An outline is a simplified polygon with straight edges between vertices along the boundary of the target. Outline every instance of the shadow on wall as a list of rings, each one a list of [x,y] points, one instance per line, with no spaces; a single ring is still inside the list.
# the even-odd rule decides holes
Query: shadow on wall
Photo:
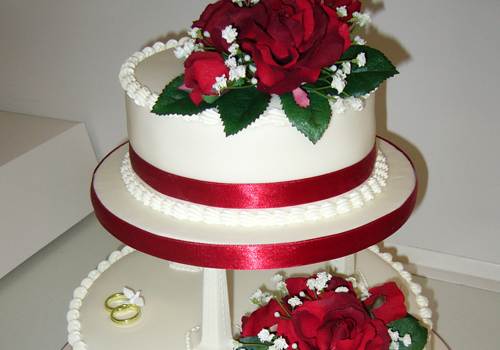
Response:
[[[426,193],[428,184],[428,169],[427,164],[422,154],[412,142],[395,133],[391,132],[387,127],[387,122],[388,118],[403,118],[406,116],[391,115],[387,116],[387,86],[384,82],[377,90],[375,105],[377,127],[376,131],[377,135],[393,143],[408,155],[414,166],[417,174],[418,182],[418,193],[416,207],[420,205]],[[411,60],[411,55],[404,47],[404,43],[401,43],[392,37],[380,33],[374,25],[365,27],[359,35],[366,40],[368,45],[384,53],[397,68],[403,63]],[[368,9],[372,17],[379,11],[384,11],[384,5],[378,1],[374,0],[365,0],[363,3],[365,9]],[[397,76],[390,79],[400,79]]]

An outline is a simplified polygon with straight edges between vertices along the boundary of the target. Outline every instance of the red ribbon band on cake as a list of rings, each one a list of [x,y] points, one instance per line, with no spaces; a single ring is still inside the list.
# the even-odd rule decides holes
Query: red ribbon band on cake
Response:
[[[233,245],[229,244],[211,244],[185,241],[157,235],[142,229],[116,216],[103,205],[92,186],[91,193],[91,199],[98,219],[105,229],[122,242],[138,250],[159,258],[186,264],[210,268],[242,270],[272,269],[283,268],[305,265],[329,260],[352,254],[382,241],[400,228],[410,216],[416,202],[417,185],[411,194],[401,206],[388,214],[362,226],[337,234],[303,241],[266,244]],[[187,228],[192,223],[186,222]]]
[[[243,184],[223,183],[203,181],[180,176],[166,172],[153,166],[140,157],[129,144],[129,150],[131,165],[136,174],[147,184],[155,190],[165,195],[181,200],[203,205],[223,208],[244,209],[256,209],[286,207],[315,202],[338,196],[355,188],[367,180],[372,173],[376,159],[377,151],[375,146],[364,159],[353,165],[338,171],[314,177],[290,181],[266,183]]]

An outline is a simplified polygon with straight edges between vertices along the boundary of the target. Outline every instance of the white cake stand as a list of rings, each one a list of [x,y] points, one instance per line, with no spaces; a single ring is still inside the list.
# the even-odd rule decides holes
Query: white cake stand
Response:
[[[389,176],[386,187],[375,199],[348,214],[312,222],[279,226],[250,228],[221,226],[180,220],[151,209],[135,199],[126,189],[120,174],[120,166],[129,145],[124,144],[109,154],[99,165],[94,173],[91,195],[97,217],[105,229],[127,245],[153,256],[180,263],[204,267],[203,298],[203,329],[201,342],[195,350],[211,350],[228,349],[229,341],[232,337],[226,276],[226,269],[237,270],[275,269],[310,264],[348,256],[381,241],[399,229],[409,217],[415,205],[417,183],[414,168],[404,153],[386,141],[379,139],[378,146],[386,156],[389,167]],[[344,266],[342,272],[349,273],[353,266],[348,258],[338,261],[338,266]]]

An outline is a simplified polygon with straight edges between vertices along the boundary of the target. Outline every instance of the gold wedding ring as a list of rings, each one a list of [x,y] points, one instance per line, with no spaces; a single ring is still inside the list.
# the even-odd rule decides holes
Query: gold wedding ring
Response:
[[[113,322],[117,324],[126,325],[131,323],[137,320],[140,316],[141,312],[140,307],[135,304],[131,303],[123,303],[129,299],[122,293],[116,293],[107,298],[104,303],[105,309],[111,313],[110,317]],[[132,316],[123,318],[119,315],[128,315],[131,311],[133,312]],[[116,305],[117,306],[112,306],[113,302],[118,300],[123,300]]]
[[[117,324],[121,324],[126,325],[131,323],[135,321],[139,318],[141,313],[140,311],[140,307],[134,304],[125,304],[112,310],[110,316],[112,321]],[[125,313],[125,314],[129,313],[130,310],[134,310],[135,312],[131,317],[125,318],[120,318],[119,315]]]

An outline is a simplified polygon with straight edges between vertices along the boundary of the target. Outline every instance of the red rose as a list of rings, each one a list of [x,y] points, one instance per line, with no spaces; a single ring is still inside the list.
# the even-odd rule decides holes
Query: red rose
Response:
[[[224,58],[220,54],[213,52],[207,52],[197,51],[199,52],[194,52],[185,60],[185,68],[184,85],[189,89],[191,89],[190,96],[191,100],[197,105],[203,101],[202,95],[216,95],[217,93],[213,88],[213,86],[216,82],[216,77],[226,76],[226,79],[229,75],[229,69],[225,64]]]
[[[251,25],[250,20],[250,7],[239,7],[230,0],[222,0],[212,4],[208,5],[198,20],[194,21],[192,27],[200,28],[202,33],[207,32],[211,35],[204,38],[215,48],[217,52],[227,52],[228,47],[231,45],[226,40],[222,38],[222,32],[228,25],[232,25],[237,30],[242,27]]]
[[[348,25],[339,20],[336,10],[322,4],[318,4],[309,0],[262,0],[252,8],[252,25],[239,28],[238,42],[243,50],[251,55],[257,69],[255,75],[258,79],[257,89],[265,93],[274,93],[280,95],[293,90],[303,83],[313,83],[317,81],[322,68],[332,66],[350,45]]]
[[[405,298],[402,292],[394,282],[388,282],[380,286],[369,289],[371,296],[362,302],[367,309],[371,311],[376,318],[381,320],[386,324],[398,319],[405,317],[407,313],[407,310],[405,304]]]
[[[329,297],[311,302],[305,303],[295,310],[291,318],[294,331],[298,339],[298,349],[303,350],[328,350],[332,349],[345,350],[387,350],[390,344],[390,338],[387,328],[381,320],[371,318],[360,301],[354,296],[349,293],[334,293]]]
[[[242,337],[257,335],[263,328],[268,329],[276,325],[276,334],[285,338],[289,344],[297,344],[299,350],[328,350],[332,349],[345,350],[387,350],[391,341],[387,328],[381,320],[371,318],[362,303],[352,294],[348,292],[337,293],[333,292],[327,297],[310,301],[304,300],[303,304],[292,310],[284,299],[282,305],[287,308],[286,312],[274,298],[265,306],[253,312],[250,316],[242,318]],[[284,317],[275,317],[276,311]]]

